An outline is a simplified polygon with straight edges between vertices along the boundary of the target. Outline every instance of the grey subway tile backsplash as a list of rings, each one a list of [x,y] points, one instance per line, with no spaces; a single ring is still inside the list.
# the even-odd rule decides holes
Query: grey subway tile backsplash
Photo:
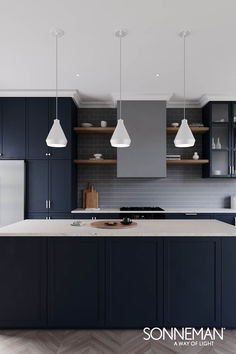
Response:
[[[236,193],[236,180],[232,179],[227,179],[219,180],[202,178],[202,167],[190,165],[184,166],[168,166],[167,171],[167,178],[151,179],[143,179],[134,178],[128,179],[116,177],[116,165],[78,165],[78,180],[77,184],[78,202],[78,207],[82,207],[82,189],[86,188],[88,182],[94,183],[97,191],[99,192],[99,206],[102,208],[116,208],[122,206],[154,206],[158,205],[164,208],[170,207],[177,208],[217,208],[229,206],[229,196]],[[78,136],[78,158],[89,158],[95,153],[102,153],[105,158],[116,159],[116,150],[110,146],[110,135],[82,134]],[[78,122],[79,126],[83,122],[90,122],[99,127],[101,120],[107,120],[109,126],[116,126],[116,109],[97,108],[92,109],[88,108],[79,109]],[[202,153],[202,136],[197,134],[194,148],[184,149],[175,148],[173,143],[174,135],[168,135],[167,140],[167,153],[179,153],[185,158],[192,158],[194,151],[198,151],[201,159]],[[183,109],[173,109],[167,109],[167,123],[169,126],[171,122],[180,122],[183,117]],[[202,109],[187,109],[187,118],[190,123],[202,122]]]

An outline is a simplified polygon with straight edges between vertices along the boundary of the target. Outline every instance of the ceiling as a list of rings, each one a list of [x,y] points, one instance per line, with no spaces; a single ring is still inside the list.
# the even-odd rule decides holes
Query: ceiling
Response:
[[[191,29],[191,35],[186,40],[186,79],[187,99],[194,104],[204,95],[222,99],[232,97],[236,98],[236,59],[235,26],[236,0],[122,0],[118,1],[110,0],[0,0],[1,51],[0,60],[0,95],[37,95],[41,92],[51,92],[55,86],[55,39],[49,34],[50,28],[57,27],[64,29],[66,35],[59,40],[59,88],[65,92],[78,92],[78,98],[83,105],[110,105],[119,89],[119,41],[114,35],[115,30],[122,28],[128,29],[129,34],[123,41],[123,91],[126,98],[154,99],[167,97],[174,104],[182,101],[183,91],[183,41],[177,34],[184,29]],[[161,74],[157,79],[156,73]]]

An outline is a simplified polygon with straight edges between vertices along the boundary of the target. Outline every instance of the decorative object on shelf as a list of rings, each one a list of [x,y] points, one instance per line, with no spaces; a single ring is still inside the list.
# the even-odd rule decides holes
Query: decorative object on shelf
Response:
[[[179,123],[175,122],[174,122],[170,124],[172,125],[170,126],[175,127],[179,127]]]
[[[94,126],[92,125],[94,124],[83,122],[85,123],[81,123],[81,126],[87,128]]]
[[[191,127],[204,127],[204,124],[202,123],[192,123],[188,125]]]
[[[192,156],[193,160],[199,160],[199,156],[197,152],[194,152],[193,157]]]
[[[166,157],[167,160],[181,160],[181,155],[179,154],[167,154]]]
[[[214,170],[213,173],[215,175],[221,175],[222,173],[222,171],[220,170]]]
[[[236,122],[236,117],[233,117],[233,121]]]
[[[216,149],[216,146],[215,141],[213,136],[212,141],[212,149]]]
[[[185,69],[185,43],[186,37],[191,33],[188,31],[183,31],[179,34],[182,39],[183,37],[184,47],[184,81],[184,117],[181,123],[181,125],[178,131],[174,140],[174,143],[176,147],[189,147],[194,146],[195,142],[195,139],[190,128],[189,128],[187,120],[185,117],[186,116],[185,111],[186,111],[185,92],[185,80],[186,82],[185,77],[186,76]]]
[[[107,127],[107,121],[101,121],[100,125],[101,123],[101,127],[104,127],[102,128]]]
[[[115,34],[120,40],[120,100],[119,104],[120,112],[118,121],[114,132],[111,138],[110,142],[113,147],[119,147],[117,148],[125,147],[129,147],[131,143],[131,140],[127,131],[125,127],[124,122],[122,118],[122,89],[122,44],[122,38],[126,36],[127,35],[127,31],[123,30],[118,30]]]
[[[102,154],[100,153],[96,153],[94,154],[93,154],[96,160],[97,159],[102,159]]]
[[[220,142],[220,138],[219,137],[217,138],[216,149],[221,149],[222,147],[222,146]]]
[[[51,34],[55,37],[56,45],[55,55],[56,63],[55,68],[56,66],[56,113],[55,115],[56,117],[53,124],[51,129],[46,139],[46,142],[48,146],[57,148],[66,147],[67,143],[67,140],[62,128],[60,124],[60,120],[58,118],[58,38],[62,37],[64,35],[64,31],[60,29],[55,29],[51,31]]]

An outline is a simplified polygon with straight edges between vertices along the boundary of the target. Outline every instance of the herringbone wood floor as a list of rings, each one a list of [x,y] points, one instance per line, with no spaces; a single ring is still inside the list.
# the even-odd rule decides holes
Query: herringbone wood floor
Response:
[[[192,354],[199,353],[236,354],[236,331],[225,331],[224,336],[224,341],[217,340],[212,347],[174,347],[173,342],[166,340],[165,342],[161,341],[144,341],[142,330],[29,330],[6,330],[0,332],[0,354],[92,354],[98,354],[102,353],[107,354],[162,354],[177,353]]]

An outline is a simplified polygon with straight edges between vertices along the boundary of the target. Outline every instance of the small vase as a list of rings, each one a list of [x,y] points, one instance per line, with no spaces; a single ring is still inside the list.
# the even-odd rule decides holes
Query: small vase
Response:
[[[212,139],[212,149],[215,149],[216,147],[215,142],[213,137]]]
[[[198,160],[199,158],[199,156],[197,152],[194,152],[193,157],[192,156],[193,160]]]
[[[217,149],[221,149],[221,147],[222,147],[220,142],[220,138],[218,136],[216,146]]]

